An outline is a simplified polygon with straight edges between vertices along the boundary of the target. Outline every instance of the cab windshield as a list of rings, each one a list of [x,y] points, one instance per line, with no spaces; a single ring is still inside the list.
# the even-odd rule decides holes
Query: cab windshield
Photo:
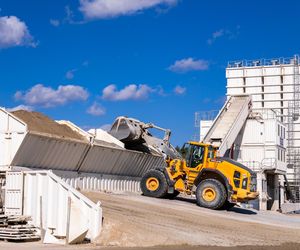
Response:
[[[204,156],[204,152],[205,148],[203,146],[199,146],[193,145],[192,148],[193,146],[193,151],[191,159],[190,167],[194,168],[198,166],[199,164],[203,163]]]
[[[203,163],[204,157],[205,146],[197,145],[185,144],[184,146],[186,154],[185,157],[187,166],[193,168],[197,167],[199,164]]]

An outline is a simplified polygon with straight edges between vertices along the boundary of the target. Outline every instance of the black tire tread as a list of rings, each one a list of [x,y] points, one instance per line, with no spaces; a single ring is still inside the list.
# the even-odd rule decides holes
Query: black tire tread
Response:
[[[168,185],[166,178],[163,172],[160,171],[155,169],[152,169],[145,173],[141,180],[140,185],[143,195],[151,197],[160,198],[164,197],[167,195]],[[154,191],[148,190],[146,183],[147,179],[151,177],[154,177],[158,179],[159,181],[159,187],[158,189]]]
[[[196,191],[196,197],[197,205],[207,208],[217,210],[215,209],[219,209],[223,207],[227,199],[227,193],[225,188],[223,184],[219,181],[215,179],[205,179],[198,184]],[[217,195],[217,199],[215,202],[211,203],[207,202],[202,199],[202,191],[201,191],[205,185],[210,185],[215,187],[219,193],[219,195]]]

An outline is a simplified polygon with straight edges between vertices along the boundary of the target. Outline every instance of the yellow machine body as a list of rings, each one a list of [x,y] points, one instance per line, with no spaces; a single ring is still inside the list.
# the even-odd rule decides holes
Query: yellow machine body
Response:
[[[175,159],[167,161],[167,166],[165,171],[170,182],[175,190],[179,192],[183,192],[187,194],[191,194],[195,193],[196,188],[200,182],[206,179],[215,179],[221,182],[226,189],[227,195],[227,200],[232,203],[249,201],[257,198],[259,194],[256,192],[255,187],[256,183],[253,183],[255,174],[252,171],[241,164],[230,159],[217,157],[217,148],[209,144],[194,142],[188,142],[189,149],[186,159]],[[202,191],[203,197],[208,201],[215,198],[216,194],[214,190],[208,187]],[[196,157],[198,152],[200,154]]]

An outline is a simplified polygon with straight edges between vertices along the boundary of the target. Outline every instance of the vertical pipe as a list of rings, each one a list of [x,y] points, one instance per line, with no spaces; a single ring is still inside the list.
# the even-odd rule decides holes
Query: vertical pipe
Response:
[[[69,195],[68,197],[67,212],[67,217],[66,232],[66,240],[65,244],[69,244],[69,240],[70,228],[70,222],[71,206],[71,199]]]
[[[42,200],[42,196],[41,194],[39,198],[40,207],[39,205],[40,209],[40,225],[41,239],[42,243],[44,240],[45,232],[43,228],[43,214],[42,210],[43,212]]]

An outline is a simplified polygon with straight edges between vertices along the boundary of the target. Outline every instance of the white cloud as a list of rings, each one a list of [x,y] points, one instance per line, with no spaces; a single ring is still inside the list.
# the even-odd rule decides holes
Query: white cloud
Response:
[[[180,95],[182,95],[186,93],[186,88],[179,85],[178,85],[173,89],[175,90],[173,90],[175,94]]]
[[[105,19],[117,17],[119,16],[130,15],[137,13],[150,8],[162,6],[172,6],[177,4],[178,0],[80,0],[80,5],[79,9],[87,19]]]
[[[74,85],[60,85],[56,90],[50,87],[46,87],[41,84],[37,84],[25,92],[19,91],[15,93],[15,99],[23,102],[27,105],[35,106],[50,107],[60,106],[68,103],[74,101],[83,101],[88,98],[89,94],[83,87]]]
[[[103,106],[96,102],[94,102],[93,105],[92,105],[87,109],[87,113],[94,116],[100,116],[105,114],[106,112],[105,108]]]
[[[236,38],[239,34],[240,28],[239,24],[238,26],[236,26],[235,30],[232,31],[228,29],[220,29],[212,33],[211,38],[208,39],[207,42],[210,46],[211,45],[218,39],[222,37],[224,37],[228,39],[232,39]]]
[[[60,25],[60,21],[56,19],[50,19],[50,24],[56,27],[58,27]]]
[[[207,43],[210,45],[214,43],[216,39],[220,38],[220,37],[224,36],[224,35],[226,31],[223,29],[221,29],[212,33],[212,37],[207,40]]]
[[[17,106],[12,108],[8,108],[7,111],[11,112],[15,111],[20,110],[32,111],[33,109],[33,107],[31,106],[23,105],[19,105]]]
[[[165,91],[163,87],[160,85],[156,87],[155,92],[159,93],[157,94],[164,97],[168,95]]]
[[[155,90],[145,84],[135,85],[137,84],[131,84],[127,86],[120,90],[118,90],[116,85],[112,84],[104,88],[102,92],[102,98],[108,100],[116,101],[131,100],[139,100],[146,99],[148,98],[150,93],[155,91]]]
[[[171,71],[180,73],[184,73],[190,71],[198,71],[207,70],[209,66],[209,62],[205,60],[200,60],[202,59],[197,60],[193,58],[189,57],[191,58],[186,58],[179,60],[175,61],[175,63],[168,68]]]
[[[83,68],[87,68],[89,65],[89,61],[85,60],[86,61],[83,61],[81,65],[77,68],[72,69],[67,71],[65,75],[66,78],[70,80],[74,78],[74,76],[75,72],[76,72],[82,69]]]
[[[77,70],[78,69],[74,69],[67,71],[65,77],[70,80],[74,78],[74,74]]]
[[[34,40],[30,33],[26,24],[17,17],[15,16],[3,16],[1,17],[0,18],[0,48],[7,48],[17,46],[27,46],[36,47],[37,43]]]
[[[65,10],[66,16],[63,20],[64,23],[75,24],[80,24],[85,22],[82,21],[76,21],[74,20],[75,16],[73,11],[69,5],[67,5],[66,7],[65,5]]]

